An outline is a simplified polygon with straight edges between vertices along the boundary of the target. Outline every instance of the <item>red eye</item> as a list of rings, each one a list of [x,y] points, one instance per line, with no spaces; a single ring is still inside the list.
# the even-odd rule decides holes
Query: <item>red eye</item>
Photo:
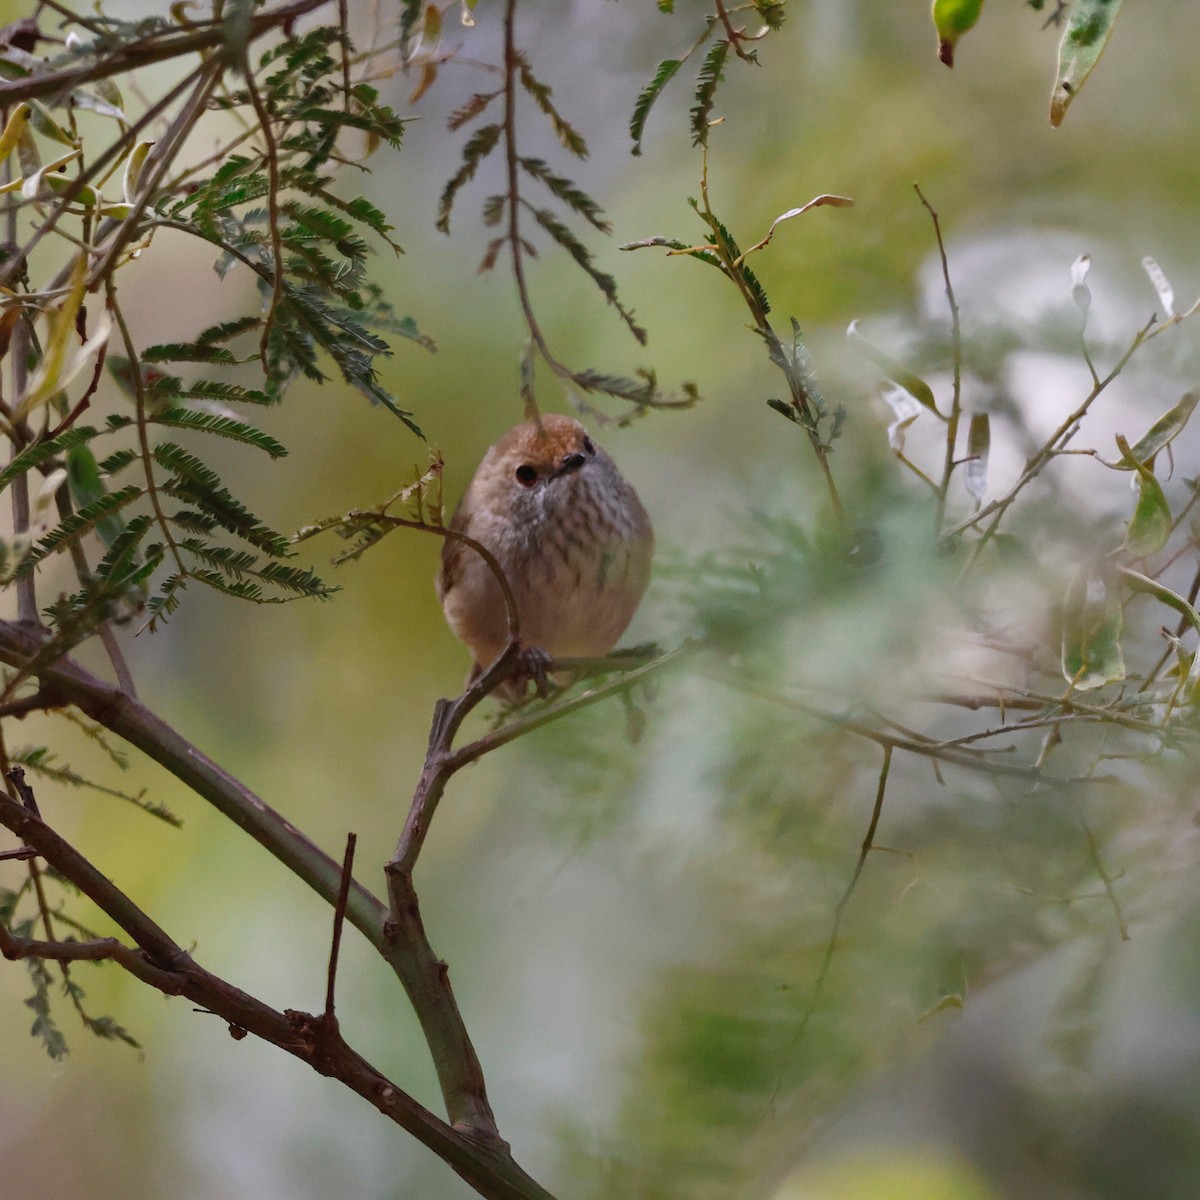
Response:
[[[515,477],[520,484],[525,487],[530,487],[535,484],[538,478],[538,473],[535,467],[528,464],[523,464],[518,466],[515,472]]]

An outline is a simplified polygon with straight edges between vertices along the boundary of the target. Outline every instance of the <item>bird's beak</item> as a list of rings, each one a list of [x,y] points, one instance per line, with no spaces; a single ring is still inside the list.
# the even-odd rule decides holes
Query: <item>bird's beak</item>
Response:
[[[583,453],[577,452],[567,454],[563,457],[560,468],[555,472],[553,477],[556,478],[569,474],[581,468],[587,461],[586,457]]]

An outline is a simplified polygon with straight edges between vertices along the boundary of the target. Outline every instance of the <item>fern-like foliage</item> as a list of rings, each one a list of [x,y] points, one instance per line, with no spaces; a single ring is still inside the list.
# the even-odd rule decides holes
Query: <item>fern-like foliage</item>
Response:
[[[634,144],[631,152],[637,157],[642,151],[642,141],[647,120],[654,105],[669,82],[676,75],[683,64],[682,59],[668,59],[659,63],[652,80],[641,91],[636,99],[630,122],[629,132]]]
[[[688,50],[678,57],[665,59],[658,64],[652,78],[641,90],[636,98],[629,126],[633,155],[640,155],[647,121],[651,111],[672,79],[678,74],[684,63],[705,46],[716,31],[724,30],[727,36],[712,45],[706,53],[699,70],[690,113],[690,127],[694,146],[707,146],[711,117],[719,85],[724,79],[724,72],[731,50],[741,59],[752,64],[758,64],[757,48],[747,49],[746,42],[759,43],[767,33],[778,31],[784,23],[787,0],[752,0],[752,4],[737,9],[739,17],[751,6],[763,25],[761,30],[751,34],[730,25],[732,14],[728,8],[707,14],[700,34]],[[660,0],[659,9],[667,14],[675,11],[675,4]]]
[[[729,51],[729,42],[717,41],[706,55],[699,72],[690,115],[693,146],[708,146],[709,124],[718,86],[724,80],[724,67]]]
[[[41,433],[20,433],[0,477],[0,494],[21,479],[35,497],[42,478],[68,481],[44,501],[29,533],[0,545],[0,580],[35,577],[54,560],[70,559],[75,583],[44,605],[57,650],[67,649],[107,621],[148,620],[153,627],[176,611],[189,585],[201,584],[231,596],[262,603],[329,595],[333,589],[307,568],[293,563],[289,540],[249,508],[224,476],[231,455],[259,452],[274,461],[288,453],[277,437],[236,410],[279,404],[293,380],[339,377],[419,434],[415,421],[380,379],[379,366],[397,339],[436,349],[413,318],[394,311],[370,273],[375,247],[402,253],[385,214],[364,196],[340,196],[333,177],[348,155],[401,144],[404,123],[365,81],[346,83],[343,30],[328,27],[282,36],[267,52],[255,55],[249,20],[254,4],[227,4],[222,34],[232,68],[209,106],[236,112],[247,132],[206,164],[161,175],[140,211],[134,203],[150,146],[125,139],[125,206],[132,245],[187,235],[213,246],[218,274],[249,273],[259,288],[254,310],[225,318],[189,339],[140,346],[125,328],[107,359],[107,377],[133,406],[97,418],[100,365],[83,397],[50,396]],[[82,42],[62,61],[100,60],[133,40],[180,35],[180,26],[159,18],[137,24],[101,18],[91,24],[95,40]],[[42,338],[40,347],[66,358],[73,325],[84,341],[89,323],[80,301]],[[103,80],[82,105],[127,123],[116,88]],[[26,138],[20,151],[23,171],[41,167],[36,144]],[[547,177],[567,203],[586,206],[567,180]],[[47,118],[40,126],[59,140],[74,138]],[[94,214],[77,231],[86,239]]]

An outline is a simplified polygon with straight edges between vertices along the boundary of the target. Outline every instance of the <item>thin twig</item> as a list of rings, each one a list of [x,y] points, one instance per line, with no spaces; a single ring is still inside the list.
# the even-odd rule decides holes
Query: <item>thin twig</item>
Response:
[[[147,399],[140,357],[121,308],[117,301],[115,282],[111,272],[105,278],[107,302],[119,329],[130,364],[130,375],[136,403],[136,420],[139,446],[146,482],[146,491],[160,529],[181,574],[187,575],[187,568],[161,503],[154,474],[152,450],[150,446],[147,422]]]
[[[934,534],[940,538],[944,522],[948,492],[956,463],[955,458],[957,439],[962,407],[962,341],[959,308],[950,277],[948,261],[938,215],[924,195],[919,185],[914,183],[914,188],[921,203],[930,215],[936,239],[946,295],[951,318],[953,369],[953,386],[950,412],[946,422],[946,442],[941,479],[938,485]]]
[[[1082,811],[1078,811],[1078,819],[1086,840],[1089,856],[1098,875],[1102,882],[1106,896],[1113,910],[1121,940],[1130,941],[1130,934],[1120,904],[1113,887],[1113,878],[1108,874],[1101,861],[1095,837]]]
[[[1133,356],[1147,339],[1156,319],[1153,315],[1138,332],[1108,374],[1095,384],[1081,403],[1060,425],[1042,446],[1027,462],[1021,475],[1006,495],[992,501],[949,531],[949,536],[956,536],[992,516],[992,521],[976,543],[964,572],[968,571],[977,559],[984,546],[994,535],[1004,515],[1020,493],[1040,472],[1047,460],[1064,447],[1076,433],[1079,425],[1094,402],[1118,376]]]
[[[846,716],[828,711],[796,699],[779,695],[728,675],[712,672],[711,678],[769,703],[808,715],[819,721],[845,730],[885,748],[891,747],[934,760],[987,773],[1023,779],[1053,787],[1079,786],[1119,782],[1115,776],[1052,776],[1030,766],[1021,766],[1000,762],[985,754],[941,747],[935,743],[889,734]]]
[[[280,227],[280,207],[279,203],[280,179],[277,143],[270,115],[261,96],[248,62],[243,64],[247,93],[257,117],[264,144],[264,153],[268,174],[267,204],[272,260],[272,293],[264,320],[260,343],[260,359],[265,373],[271,374],[269,355],[270,338],[278,308],[284,296],[284,269],[282,231]]]
[[[789,1056],[802,1037],[818,1006],[831,966],[845,910],[855,890],[872,848],[881,815],[892,759],[893,748],[889,744],[884,749],[872,813],[852,876],[834,910],[830,932],[808,1003],[786,1048],[785,1056]],[[772,1096],[772,1102],[782,1086],[782,1069],[780,1070]]]
[[[352,97],[349,50],[350,40],[348,6],[348,0],[338,0],[339,24],[341,32],[341,59],[344,107],[347,113],[351,112],[352,104]]]
[[[14,396],[20,397],[25,394],[27,383],[27,330],[23,319],[19,319],[14,329],[10,351],[12,362],[12,383]],[[12,489],[13,537],[30,536],[30,495],[28,474],[22,473],[13,480]],[[16,583],[18,619],[34,623],[39,621],[35,576],[31,571],[17,575]],[[14,442],[12,451],[14,458],[21,448]]]
[[[348,834],[343,863],[341,881],[334,911],[333,927],[328,966],[326,1000],[324,1014],[327,1021],[335,1021],[335,992],[339,953],[343,926],[352,878],[356,841],[356,834],[352,832]]]

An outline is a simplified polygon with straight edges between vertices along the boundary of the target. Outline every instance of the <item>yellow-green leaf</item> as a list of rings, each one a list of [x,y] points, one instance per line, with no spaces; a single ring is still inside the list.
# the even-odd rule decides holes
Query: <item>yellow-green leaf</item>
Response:
[[[1087,566],[1077,573],[1068,591],[1062,620],[1062,670],[1065,677],[1078,690],[1090,690],[1125,678],[1125,666],[1120,642],[1123,614],[1119,596],[1114,588],[1108,588]]]
[[[1184,598],[1157,581],[1127,567],[1117,566],[1131,590],[1151,595],[1183,616],[1194,629],[1200,632],[1200,612]],[[1194,692],[1200,680],[1200,654],[1196,654],[1192,658],[1186,684],[1189,693]]]
[[[31,101],[30,123],[35,131],[45,137],[71,148],[75,148],[79,145],[79,141],[59,125],[46,108],[36,101]]]
[[[1129,457],[1123,457],[1121,461],[1110,465],[1123,470],[1135,469],[1129,458],[1141,463],[1148,463],[1180,433],[1187,423],[1200,400],[1200,391],[1192,391],[1185,394],[1176,405],[1156,421],[1133,446]]]
[[[36,199],[44,181],[49,187],[49,179],[52,174],[61,170],[80,155],[81,151],[76,149],[46,165],[39,167],[30,174],[26,174],[0,187],[0,194],[20,190],[24,199]]]
[[[982,8],[983,0],[932,0],[932,18],[938,38],[938,58],[949,67],[953,67],[955,47],[959,39],[975,25]]]
[[[137,187],[143,167],[150,150],[154,146],[154,141],[142,141],[137,144],[129,156],[126,166],[123,185],[125,202],[133,205],[137,192]]]
[[[1059,49],[1058,69],[1050,106],[1050,120],[1053,127],[1061,125],[1067,109],[1094,68],[1107,44],[1121,6],[1121,0],[1076,0],[1067,22]]]
[[[0,135],[0,161],[5,160],[18,144],[28,125],[32,110],[31,105],[23,102],[15,107],[4,128]]]
[[[1125,548],[1136,557],[1146,557],[1158,553],[1169,540],[1172,528],[1172,515],[1162,487],[1152,471],[1135,456],[1128,443],[1121,435],[1117,435],[1117,443],[1124,463],[1138,474],[1138,499],[1126,531]]]
[[[70,286],[59,307],[48,312],[46,318],[48,328],[42,344],[42,358],[24,394],[15,406],[15,419],[20,420],[51,399],[71,382],[87,362],[107,340],[112,328],[112,316],[106,312],[94,323],[95,328],[86,342],[72,354],[71,348],[77,336],[76,321],[86,293],[88,257],[81,253],[73,266]]]
[[[75,183],[74,179],[54,174],[44,174],[41,181],[51,190],[61,195],[67,192]],[[93,207],[102,202],[102,197],[91,186],[83,185],[73,198],[74,202],[86,207]]]
[[[858,332],[856,320],[851,322],[847,330],[847,337],[858,344],[867,356],[883,370],[887,378],[915,398],[920,404],[940,417],[932,391],[928,384],[876,347]]]

